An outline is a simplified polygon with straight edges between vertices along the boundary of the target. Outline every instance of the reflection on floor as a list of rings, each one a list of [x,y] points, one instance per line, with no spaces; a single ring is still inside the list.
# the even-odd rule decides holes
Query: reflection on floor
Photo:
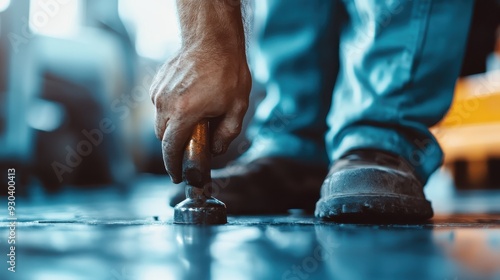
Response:
[[[165,178],[149,177],[138,179],[129,191],[118,191],[116,187],[84,192],[70,189],[55,195],[32,195],[27,198],[18,198],[17,256],[16,273],[8,272],[5,264],[0,272],[0,279],[70,280],[75,279],[137,280],[148,279],[393,279],[500,279],[500,192],[458,194],[446,195],[450,191],[428,192],[438,213],[432,221],[418,225],[350,225],[326,223],[297,213],[287,216],[243,217],[230,217],[228,225],[209,227],[181,226],[171,224],[172,210],[165,202],[171,191]],[[0,253],[5,256],[7,249],[8,224],[3,213],[0,225]],[[461,211],[452,205],[462,206]]]

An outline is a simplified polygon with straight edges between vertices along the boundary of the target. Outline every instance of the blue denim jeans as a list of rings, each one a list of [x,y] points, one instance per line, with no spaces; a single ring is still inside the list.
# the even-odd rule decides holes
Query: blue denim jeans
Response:
[[[253,71],[255,78],[266,85],[267,96],[259,106],[248,134],[253,143],[246,157],[279,156],[300,160],[312,164],[326,164],[337,159],[347,152],[358,149],[377,149],[395,153],[410,161],[423,183],[440,166],[443,157],[442,150],[428,128],[441,120],[451,104],[455,82],[459,73],[466,42],[473,4],[473,0],[344,0],[260,0],[255,2],[258,46],[252,56]]]

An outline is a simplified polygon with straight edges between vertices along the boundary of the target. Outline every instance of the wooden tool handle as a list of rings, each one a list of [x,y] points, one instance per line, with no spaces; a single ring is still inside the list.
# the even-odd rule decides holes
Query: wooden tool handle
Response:
[[[210,171],[210,161],[211,157],[209,143],[209,127],[208,120],[203,120],[194,127],[192,135],[185,149],[183,161],[183,178],[186,184],[194,187],[203,188],[206,183],[210,182],[211,178]]]

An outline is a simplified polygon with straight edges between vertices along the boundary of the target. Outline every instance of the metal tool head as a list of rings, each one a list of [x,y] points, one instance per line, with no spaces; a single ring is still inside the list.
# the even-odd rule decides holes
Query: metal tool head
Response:
[[[227,216],[225,204],[210,195],[202,188],[187,186],[186,189],[186,199],[175,206],[174,211],[174,223],[179,224],[191,224],[208,225],[223,224],[227,223]]]
[[[210,168],[210,161],[211,155],[209,151],[209,124],[207,120],[203,120],[194,127],[193,132],[184,152],[183,165],[183,175],[186,185],[186,199],[178,204],[174,209],[174,223],[179,224],[197,224],[204,225],[223,224],[227,223],[226,205],[212,196]]]

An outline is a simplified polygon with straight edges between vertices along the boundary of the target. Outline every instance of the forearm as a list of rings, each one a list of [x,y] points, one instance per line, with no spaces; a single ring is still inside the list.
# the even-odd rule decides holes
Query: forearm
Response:
[[[246,60],[245,47],[245,40],[240,0],[177,0],[181,28],[182,44],[181,50],[160,69],[151,88],[151,98],[156,107],[155,132],[158,138],[162,140],[162,148],[166,171],[171,175],[173,182],[178,183],[182,182],[182,163],[185,146],[196,124],[203,120],[210,119],[210,147],[213,154],[223,154],[231,142],[240,133],[244,116],[247,109],[252,81]]]
[[[217,53],[227,53],[245,55],[245,40],[241,9],[238,1],[234,0],[177,0],[177,6],[181,28],[182,44],[183,51],[189,52],[190,50],[214,52]]]

